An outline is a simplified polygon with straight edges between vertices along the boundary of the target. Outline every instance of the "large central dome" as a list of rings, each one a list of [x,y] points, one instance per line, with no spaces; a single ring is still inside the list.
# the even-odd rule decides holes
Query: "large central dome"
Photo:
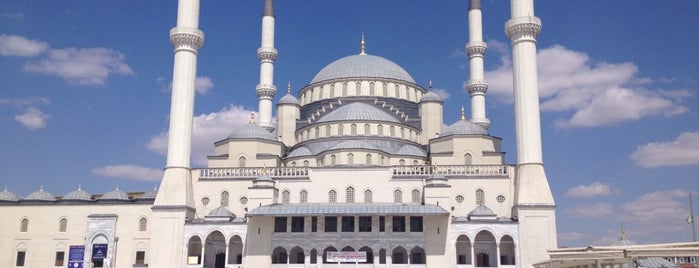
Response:
[[[401,67],[395,63],[382,57],[364,54],[358,54],[345,57],[337,60],[324,67],[312,80],[310,84],[323,81],[335,79],[366,77],[395,79],[415,83],[412,77]]]

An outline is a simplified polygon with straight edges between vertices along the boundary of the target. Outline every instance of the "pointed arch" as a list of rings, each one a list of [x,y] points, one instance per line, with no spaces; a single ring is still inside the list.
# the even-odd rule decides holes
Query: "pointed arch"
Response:
[[[299,203],[307,203],[308,201],[308,191],[306,190],[302,190],[299,194]]]
[[[147,218],[143,217],[141,217],[138,222],[138,228],[139,232],[143,232],[147,231]]]
[[[287,263],[287,259],[288,257],[286,249],[282,247],[278,247],[273,250],[273,252],[271,257],[272,259],[272,264],[285,264]]]
[[[285,204],[289,204],[290,202],[290,191],[288,190],[284,190],[282,193],[282,203]]]
[[[289,263],[292,264],[304,264],[305,258],[304,250],[301,247],[297,246],[293,248],[292,248],[289,253]]]
[[[354,203],[355,201],[355,189],[351,186],[350,186],[346,188],[346,203]]]
[[[200,237],[195,235],[191,237],[190,237],[188,241],[187,248],[187,253],[188,259],[193,258],[193,259],[197,259],[197,263],[195,264],[201,264],[202,242]]]
[[[327,257],[327,252],[337,252],[337,249],[331,246],[327,246],[323,251],[323,253],[322,257],[323,263],[337,263],[335,262],[328,262]]]
[[[328,192],[328,202],[331,203],[336,203],[337,201],[337,192],[333,189]]]
[[[229,248],[228,255],[228,264],[242,264],[243,262],[243,248],[244,248],[242,239],[239,235],[234,235],[231,239],[230,237],[228,248]]]
[[[401,246],[397,246],[399,247],[394,248],[392,252],[392,263],[395,264],[407,264],[408,262],[408,257],[406,249]]]
[[[364,192],[364,203],[372,203],[373,201],[373,194],[371,190],[370,189],[366,189]]]
[[[396,189],[395,191],[394,189],[394,203],[402,203],[402,191],[400,189]]]
[[[373,251],[370,247],[366,246],[362,246],[358,251],[359,252],[366,252],[366,262],[363,263],[374,263],[374,256]]]
[[[465,165],[472,165],[472,155],[470,153],[466,153],[464,156],[464,159]]]
[[[425,251],[421,247],[417,246],[410,250],[410,263],[413,264],[425,264]]]
[[[20,223],[20,232],[28,232],[29,220],[28,218],[23,218]]]
[[[476,199],[476,205],[483,205],[485,204],[485,200],[484,191],[481,189],[477,189],[475,193]]]
[[[245,156],[240,156],[238,159],[238,166],[241,167],[245,167],[246,165],[246,160],[247,160]]]
[[[500,252],[500,257],[499,255],[501,265],[515,265],[515,246],[513,238],[509,235],[505,235],[500,238],[499,248]]]
[[[422,198],[420,190],[416,189],[414,189],[411,193],[411,202],[414,203],[421,203]]]
[[[230,196],[228,191],[222,191],[220,195],[220,207],[228,207],[229,203],[229,198]]]
[[[457,238],[455,247],[457,259],[455,264],[472,264],[472,260],[471,251],[472,245],[470,239],[465,235],[461,235]]]
[[[68,222],[67,218],[63,217],[59,219],[59,232],[66,232],[67,230],[67,226]]]

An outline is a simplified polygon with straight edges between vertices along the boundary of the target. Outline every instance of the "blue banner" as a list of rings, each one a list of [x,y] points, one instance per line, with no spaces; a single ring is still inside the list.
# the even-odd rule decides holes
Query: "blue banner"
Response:
[[[108,245],[106,244],[93,244],[92,259],[103,259],[107,257],[107,253]]]
[[[84,258],[85,246],[83,245],[71,245],[69,251],[69,263],[68,267],[71,268],[83,268],[83,262]]]

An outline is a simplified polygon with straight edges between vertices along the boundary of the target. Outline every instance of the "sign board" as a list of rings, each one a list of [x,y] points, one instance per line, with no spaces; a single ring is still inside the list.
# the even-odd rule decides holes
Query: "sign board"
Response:
[[[93,244],[92,257],[92,259],[103,259],[107,257],[108,244]]]
[[[358,252],[333,252],[329,251],[326,256],[328,262],[353,262],[351,263],[360,262],[366,262],[367,258],[366,252],[362,251]]]
[[[85,246],[83,245],[71,245],[69,248],[69,256],[68,267],[71,268],[83,268],[84,254],[85,250]]]

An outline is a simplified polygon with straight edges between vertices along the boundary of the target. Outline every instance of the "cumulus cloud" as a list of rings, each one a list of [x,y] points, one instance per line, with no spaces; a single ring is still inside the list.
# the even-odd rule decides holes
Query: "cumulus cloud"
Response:
[[[14,119],[20,123],[25,127],[31,130],[35,130],[45,128],[49,117],[49,116],[40,110],[36,108],[32,107],[28,107],[26,112],[15,116]]]
[[[232,105],[217,112],[195,116],[193,123],[192,146],[192,160],[194,164],[203,165],[207,162],[206,156],[213,154],[213,142],[224,139],[236,129],[244,125],[249,123],[251,113],[255,110],[248,110],[240,106]],[[149,150],[165,155],[167,153],[168,131],[153,136],[147,145]]]
[[[581,204],[575,207],[576,208],[567,209],[563,212],[567,215],[572,218],[605,218],[610,216],[615,211],[611,203],[600,202],[595,204]]]
[[[204,95],[210,91],[214,87],[214,83],[210,77],[202,76],[198,76],[195,80],[195,92]],[[164,77],[157,77],[156,82],[160,87],[162,91],[167,92],[172,91],[172,83],[167,81]]]
[[[105,48],[66,48],[64,49],[53,49],[49,51],[47,57],[36,62],[27,63],[24,67],[25,71],[58,76],[73,84],[80,85],[103,85],[107,78],[111,75],[117,74],[124,75],[133,75],[134,73],[130,67],[125,63],[125,58],[124,54]]]
[[[434,93],[438,95],[441,99],[443,101],[445,101],[450,98],[450,93],[445,89],[433,89]]]
[[[667,235],[681,233],[686,231],[687,225],[686,220],[689,213],[687,203],[688,191],[681,189],[664,191],[657,191],[645,194],[630,202],[625,203],[621,207],[621,212],[618,218],[620,222],[626,223],[639,232],[634,232],[635,239],[640,240],[663,241]]]
[[[568,190],[565,195],[569,197],[575,197],[580,198],[603,196],[610,195],[612,191],[609,185],[603,184],[599,182],[595,182],[589,185],[582,185],[576,186]]]
[[[586,53],[569,50],[559,44],[551,47],[539,50],[537,55],[539,92],[542,111],[565,112],[572,112],[572,117],[560,119],[555,123],[559,127],[593,127],[610,125],[651,116],[671,117],[689,111],[681,104],[683,100],[694,95],[688,90],[645,89],[641,86],[652,83],[651,79],[637,77],[637,66],[630,62],[618,64],[592,61]],[[499,65],[495,69],[486,71],[485,77],[489,82],[489,94],[506,102],[513,102],[512,81],[512,63],[510,54],[503,54]],[[496,51],[503,51],[500,47],[501,43],[492,41],[488,44]]]
[[[637,165],[647,168],[670,166],[695,165],[699,165],[699,131],[687,132],[682,133],[673,141],[649,143],[638,147],[630,156],[631,160]]]
[[[163,170],[133,165],[111,165],[109,166],[100,167],[92,169],[92,173],[99,176],[116,178],[129,180],[148,181],[158,181],[162,178],[163,174]]]
[[[2,34],[0,37],[0,55],[5,56],[11,56],[32,57],[36,56],[47,50],[49,47],[48,43],[36,40],[31,40],[21,36],[12,35],[8,35]]]

